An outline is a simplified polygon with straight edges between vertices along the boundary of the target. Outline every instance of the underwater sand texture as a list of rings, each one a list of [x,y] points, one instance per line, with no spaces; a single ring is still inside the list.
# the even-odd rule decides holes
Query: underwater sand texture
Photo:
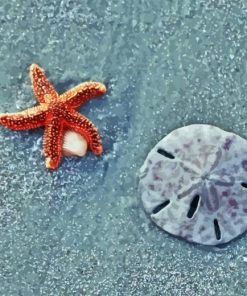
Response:
[[[75,1],[48,0],[32,1],[15,0],[7,2],[2,0],[0,4],[0,112],[18,112],[37,103],[31,92],[30,80],[26,72],[33,61],[43,66],[60,94],[83,81],[93,80],[105,83],[108,90],[106,95],[90,102],[79,110],[92,121],[99,129],[104,144],[104,154],[98,158],[89,153],[83,158],[65,157],[57,171],[51,173],[44,168],[42,149],[43,129],[16,133],[0,127],[0,295],[48,296],[66,295],[85,296],[160,296],[246,296],[247,240],[246,235],[232,242],[224,250],[204,249],[175,238],[158,228],[145,214],[137,188],[138,182],[137,174],[149,151],[162,138],[176,128],[194,123],[212,124],[247,139],[247,127],[244,123],[247,118],[246,101],[247,95],[246,46],[247,36],[246,27],[247,7],[245,1],[190,1],[138,0],[126,1],[85,0]]]

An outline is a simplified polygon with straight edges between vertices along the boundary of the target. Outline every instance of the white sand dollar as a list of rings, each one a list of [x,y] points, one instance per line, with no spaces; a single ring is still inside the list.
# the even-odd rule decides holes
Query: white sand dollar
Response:
[[[166,231],[189,241],[207,245],[215,245],[228,242],[244,232],[247,228],[247,141],[239,136],[209,125],[195,124],[176,129],[160,141],[149,153],[141,169],[139,186],[144,207],[155,223]]]

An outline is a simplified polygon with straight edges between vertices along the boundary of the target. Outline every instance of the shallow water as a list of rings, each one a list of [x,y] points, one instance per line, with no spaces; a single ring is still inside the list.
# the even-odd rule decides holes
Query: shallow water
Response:
[[[247,137],[247,112],[246,108],[247,76],[246,70],[247,6],[245,1],[154,0],[110,1],[99,0],[63,1],[38,1],[24,0],[12,1],[0,0],[0,112],[11,112],[24,109],[35,104],[28,74],[29,65],[35,62],[42,66],[58,90],[62,92],[83,81],[90,79],[106,83],[108,90],[107,94],[84,105],[80,111],[97,125],[102,135],[105,151],[103,157],[96,157],[89,153],[85,158],[64,158],[60,168],[53,172],[45,170],[42,152],[42,129],[20,132],[0,128],[0,232],[0,295],[52,295],[133,295],[200,296],[216,295],[239,296],[247,294],[246,270],[247,266],[247,234],[222,249],[209,249],[190,244],[166,234],[153,225],[144,212],[137,189],[137,173],[149,150],[166,134],[177,127],[193,123],[209,123]]]

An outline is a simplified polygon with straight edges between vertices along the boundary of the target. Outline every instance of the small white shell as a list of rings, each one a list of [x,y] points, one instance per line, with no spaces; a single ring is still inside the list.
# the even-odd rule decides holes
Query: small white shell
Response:
[[[73,131],[69,130],[67,131],[66,131],[64,136],[63,147],[62,146],[63,151],[63,155],[68,156],[78,156],[82,157],[86,154],[87,150],[87,143],[86,139],[79,134]]]

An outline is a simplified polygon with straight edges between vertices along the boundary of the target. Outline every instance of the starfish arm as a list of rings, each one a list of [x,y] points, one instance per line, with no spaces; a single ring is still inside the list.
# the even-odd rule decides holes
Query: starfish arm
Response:
[[[68,91],[61,95],[60,98],[63,102],[65,102],[68,107],[74,108],[78,108],[80,105],[85,103],[91,99],[97,96],[103,95],[106,91],[106,88],[104,84],[97,82],[84,82],[86,83],[82,83]]]
[[[61,158],[62,154],[63,130],[63,125],[60,119],[58,118],[54,118],[45,126],[44,141],[44,154],[46,159],[45,162],[47,168],[52,169],[56,169],[59,165]]]
[[[48,103],[53,100],[59,97],[56,91],[53,86],[49,81],[46,76],[43,69],[41,68],[36,64],[32,64],[30,68],[30,75],[34,94],[39,102],[42,103]]]
[[[10,113],[0,114],[0,124],[8,128],[15,130],[25,130],[39,127],[45,125],[46,117],[46,109],[43,107],[39,106],[37,107],[29,108],[21,112],[15,113]]]
[[[98,129],[84,116],[75,111],[68,111],[65,118],[65,122],[64,123],[66,127],[78,133],[85,138],[91,150],[95,155],[99,155],[103,153],[103,148],[100,136],[98,132]]]

